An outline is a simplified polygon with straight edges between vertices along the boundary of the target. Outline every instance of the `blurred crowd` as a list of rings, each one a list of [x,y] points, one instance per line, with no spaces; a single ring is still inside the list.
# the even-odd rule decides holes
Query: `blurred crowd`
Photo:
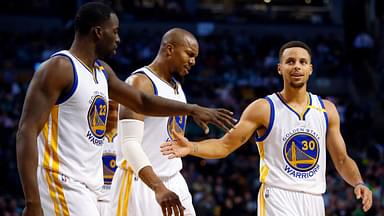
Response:
[[[327,215],[354,215],[384,215],[384,140],[381,135],[384,101],[380,86],[384,85],[384,64],[379,60],[384,58],[384,42],[363,32],[355,37],[351,45],[346,44],[341,36],[333,35],[313,35],[300,38],[312,47],[314,70],[309,86],[311,91],[333,101],[337,106],[340,114],[342,131],[350,154],[357,163],[367,184],[374,192],[374,207],[367,213],[362,212],[360,202],[354,198],[353,188],[345,183],[338,175],[329,158],[327,172],[327,191],[324,196]],[[189,102],[214,107],[224,107],[234,111],[237,120],[246,106],[254,100],[280,90],[282,86],[281,79],[276,71],[279,47],[285,42],[294,38],[279,34],[257,35],[228,30],[205,36],[198,36],[200,51],[196,65],[184,81],[184,88]],[[68,48],[73,35],[66,30],[17,33],[1,32],[0,37],[0,95],[0,169],[3,173],[0,179],[0,216],[20,215],[23,207],[23,197],[17,170],[15,147],[15,136],[27,87],[36,67],[56,51]],[[185,158],[183,172],[192,193],[197,215],[204,216],[257,215],[257,197],[259,185],[259,158],[256,144],[251,140],[227,158],[219,160],[207,160],[191,157]],[[149,63],[156,54],[162,33],[155,30],[126,31],[121,33],[122,42],[117,55],[108,60],[120,78],[124,79],[134,70]],[[208,137],[190,120],[185,134],[191,140],[200,140]],[[224,133],[213,126],[209,137],[219,137]]]

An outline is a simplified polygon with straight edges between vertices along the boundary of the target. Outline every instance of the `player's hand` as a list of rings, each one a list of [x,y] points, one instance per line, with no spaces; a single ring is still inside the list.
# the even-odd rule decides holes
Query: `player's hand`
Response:
[[[362,198],[362,207],[364,212],[367,212],[372,206],[373,199],[372,198],[372,192],[367,186],[363,184],[358,184],[360,185],[355,186],[354,191],[357,200],[358,199]]]
[[[22,216],[43,216],[43,212],[41,206],[39,205],[27,205],[24,209],[22,213]]]
[[[173,192],[169,190],[163,185],[162,186],[155,190],[155,194],[157,202],[158,202],[162,209],[163,215],[164,216],[172,216],[172,211],[174,214],[174,216],[184,216],[184,209],[185,209],[182,205],[178,195]]]
[[[232,128],[233,128],[236,121],[234,118],[232,118],[233,113],[231,111],[221,108],[216,109],[214,108],[208,108],[196,105],[195,104],[191,115],[196,123],[203,129],[205,134],[209,134],[209,130],[208,123],[214,124],[215,125],[227,132]]]
[[[169,160],[177,157],[183,157],[187,155],[192,152],[193,148],[193,144],[190,142],[183,136],[179,133],[178,134],[175,130],[171,130],[175,138],[175,140],[166,142],[161,144],[160,146],[160,150],[163,155],[168,156]]]

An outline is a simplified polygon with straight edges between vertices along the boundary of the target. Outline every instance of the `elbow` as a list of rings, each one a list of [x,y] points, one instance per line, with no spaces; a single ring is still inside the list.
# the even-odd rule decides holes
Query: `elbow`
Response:
[[[344,166],[349,158],[348,156],[344,156],[344,157],[337,158],[334,164],[337,170],[341,170]]]
[[[220,160],[222,158],[225,158],[229,156],[231,152],[227,151],[229,152],[226,152],[220,156]]]
[[[21,125],[23,124],[19,124],[19,126],[16,133],[16,145],[17,149],[18,147],[21,143],[20,141],[22,140],[22,137],[24,137],[26,130],[23,128],[26,128]]]
[[[234,150],[228,147],[224,146],[223,152],[222,150],[221,153],[219,157],[221,160],[221,158],[225,158],[229,156],[233,151]]]
[[[149,107],[148,102],[150,100],[148,96],[144,93],[140,92],[140,94],[136,104],[134,105],[136,106],[132,106],[132,110],[137,113],[144,114],[148,114],[148,112],[147,108]]]
[[[36,125],[30,126],[27,124],[20,122],[16,134],[16,150],[17,152],[23,149],[24,145],[25,145],[26,141],[31,140],[37,140],[38,130],[35,126]]]

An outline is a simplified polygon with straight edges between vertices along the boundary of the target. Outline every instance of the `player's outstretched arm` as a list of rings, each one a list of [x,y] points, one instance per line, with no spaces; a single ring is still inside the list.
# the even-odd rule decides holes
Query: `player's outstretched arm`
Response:
[[[347,153],[346,146],[340,131],[340,122],[339,115],[334,104],[329,101],[325,100],[324,101],[325,106],[328,116],[327,144],[327,148],[329,152],[333,162],[338,172],[345,181],[349,184],[354,187],[354,192],[357,199],[362,198],[363,210],[367,211],[371,208],[372,204],[372,193],[370,189],[366,186],[365,186],[358,168],[355,162]]]
[[[104,63],[104,66],[108,72],[109,80],[109,94],[112,99],[138,113],[147,115],[162,116],[187,115],[192,116],[199,126],[203,128],[206,133],[208,132],[208,128],[207,124],[210,123],[219,127],[228,132],[234,125],[234,120],[232,117],[233,113],[225,109],[216,109],[203,107],[195,104],[187,104],[172,100],[169,100],[164,98],[146,94],[131,87],[119,79],[108,65]]]
[[[25,202],[26,206],[22,215],[35,216],[43,215],[40,202],[37,178],[38,153],[37,152],[37,137],[48,118],[50,112],[52,108],[62,92],[71,87],[73,79],[72,71],[72,67],[69,61],[63,57],[55,57],[42,64],[40,68],[34,75],[28,89],[25,100],[16,138],[16,149],[18,168],[19,173],[24,193]]]
[[[187,140],[186,138],[174,131],[174,133],[176,140],[164,143],[161,146],[161,151],[164,155],[168,155],[170,159],[177,157],[183,157],[189,154],[195,156],[205,158],[221,158],[225,157],[242,145],[250,138],[257,129],[265,128],[268,124],[270,110],[268,102],[264,99],[259,99],[248,106],[245,110],[240,120],[233,129],[232,129],[220,139],[210,139],[198,142],[192,142]]]

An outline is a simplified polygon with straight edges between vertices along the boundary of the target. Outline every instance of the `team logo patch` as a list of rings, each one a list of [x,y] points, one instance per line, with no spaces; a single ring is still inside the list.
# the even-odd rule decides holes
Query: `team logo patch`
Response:
[[[117,168],[116,161],[116,155],[111,153],[105,153],[102,158],[103,162],[104,184],[109,185],[112,183],[113,176]]]
[[[167,129],[168,135],[170,138],[170,139],[174,140],[175,138],[172,133],[172,129],[173,129],[177,132],[184,134],[185,129],[186,125],[186,116],[170,116],[167,123]]]
[[[100,139],[104,137],[106,129],[107,111],[107,103],[104,97],[97,95],[93,100],[88,112],[88,121],[89,127],[91,132],[95,137]]]
[[[283,153],[285,160],[291,168],[297,171],[306,172],[312,170],[317,164],[319,157],[319,142],[312,134],[304,132],[300,132],[294,134],[288,138],[284,145]]]

